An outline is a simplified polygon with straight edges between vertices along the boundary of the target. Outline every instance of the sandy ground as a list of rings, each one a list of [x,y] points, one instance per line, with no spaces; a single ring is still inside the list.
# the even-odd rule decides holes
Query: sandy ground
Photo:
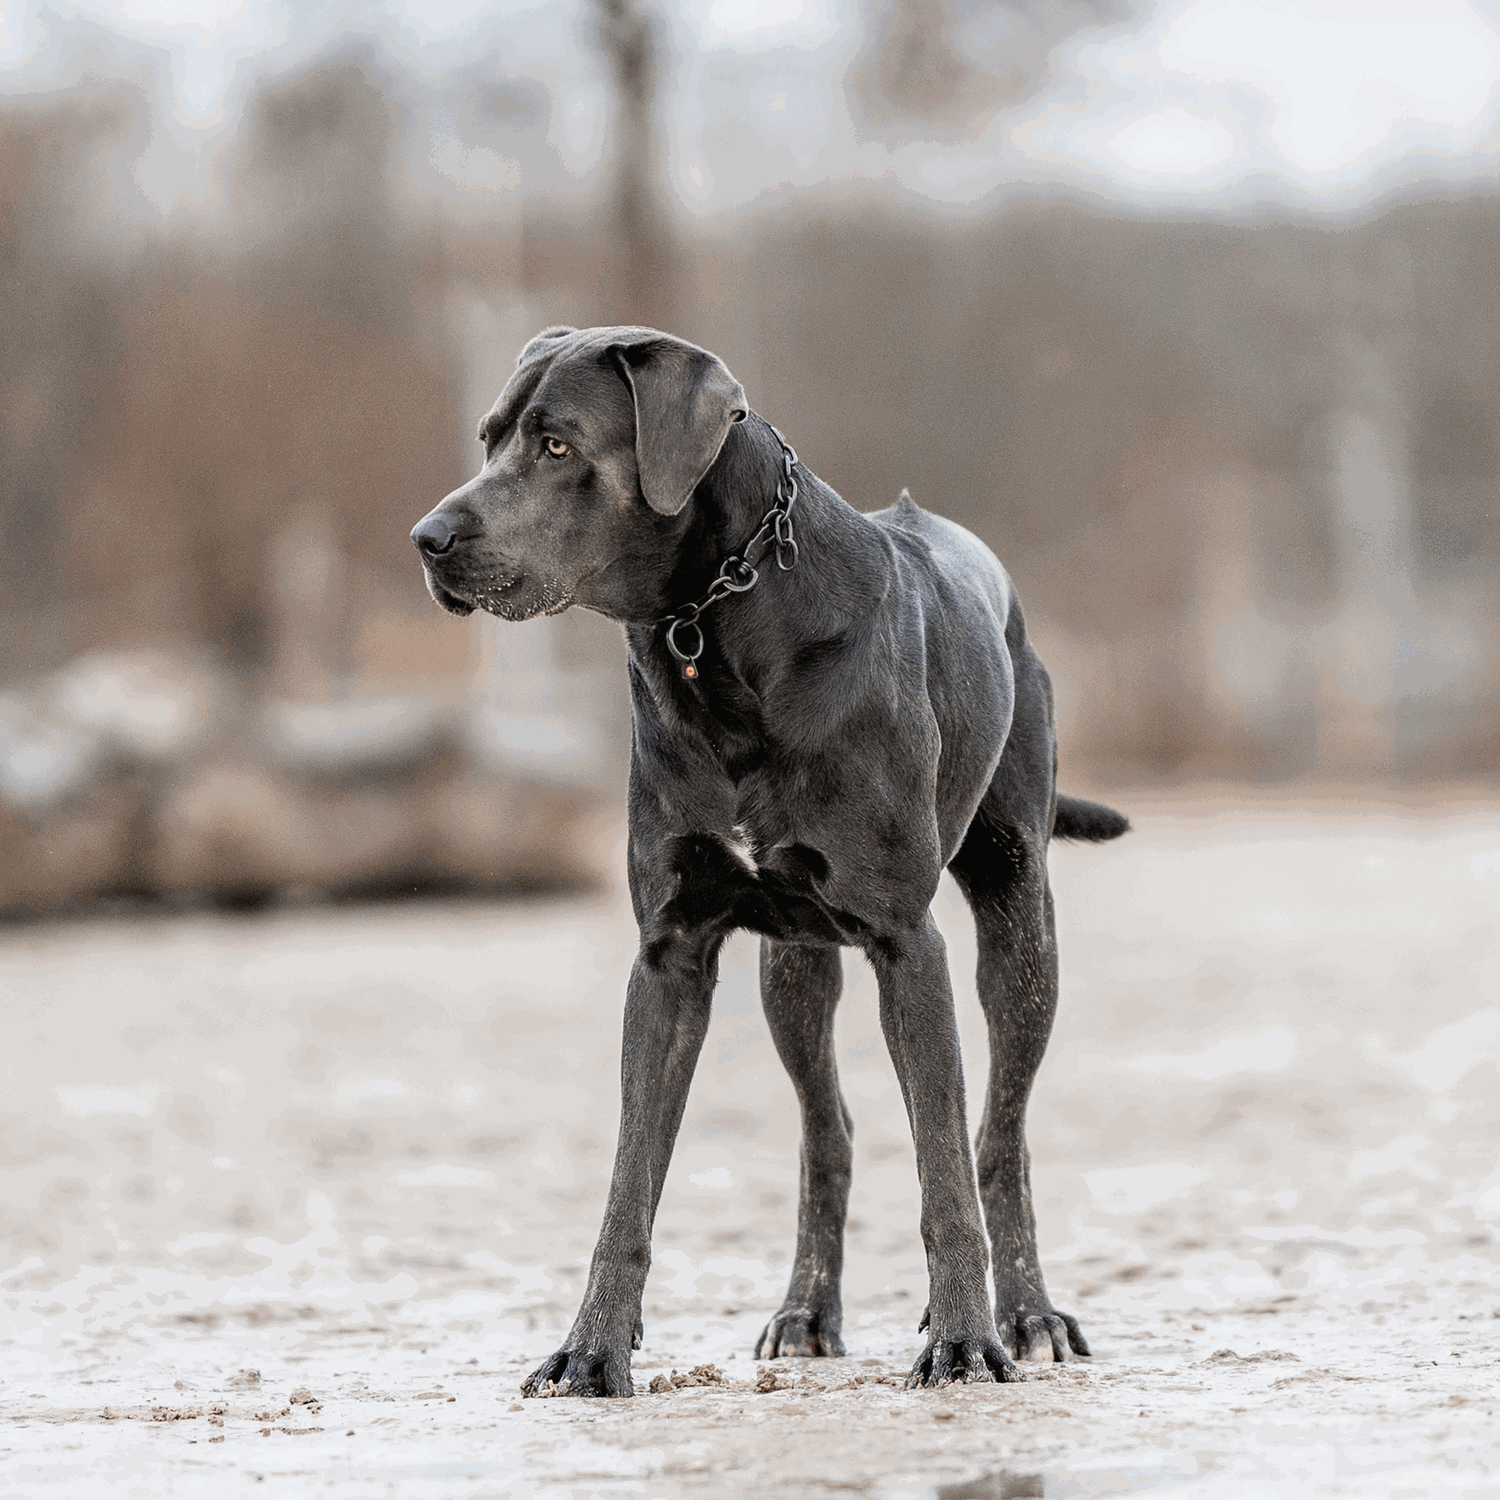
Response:
[[[840,1050],[857,1132],[843,1361],[777,1361],[785,1389],[756,1394],[752,1342],[784,1287],[795,1209],[796,1111],[754,1003],[752,942],[735,940],[661,1214],[636,1381],[713,1362],[725,1381],[621,1402],[519,1401],[517,1383],[567,1330],[603,1200],[615,1124],[618,1015],[633,933],[620,895],[550,904],[439,905],[95,922],[0,932],[0,981],[8,1024],[0,1181],[0,1488],[11,1497],[762,1496],[1367,1496],[1500,1495],[1500,1088],[1500,813],[1197,808],[1147,814],[1118,846],[1055,851],[1065,981],[1062,1013],[1031,1112],[1043,1255],[1057,1304],[1080,1315],[1097,1351],[1092,1362],[1030,1367],[1028,1383],[907,1393],[891,1382],[916,1358],[925,1288],[908,1129],[876,1023],[869,971],[850,957]],[[984,1074],[967,918],[949,888],[939,902],[958,986],[973,1100]]]

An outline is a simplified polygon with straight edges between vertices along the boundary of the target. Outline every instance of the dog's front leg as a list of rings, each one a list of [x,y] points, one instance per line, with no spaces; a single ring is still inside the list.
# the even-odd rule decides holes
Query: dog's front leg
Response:
[[[843,1356],[841,1290],[845,1230],[852,1169],[852,1120],[839,1087],[834,1051],[834,1016],[842,985],[841,955],[837,948],[796,946],[764,939],[761,950],[761,986],[764,1009],[776,1047],[798,1093],[803,1129],[796,1252],[786,1298],[760,1335],[754,1356]]]
[[[623,1028],[621,1125],[609,1194],[582,1304],[564,1346],[542,1363],[522,1384],[523,1395],[632,1396],[631,1353],[640,1325],[641,1299],[649,1266],[652,1222],[709,1019],[719,943],[718,937],[696,940],[675,935],[643,943],[628,985]]]
[[[944,1385],[956,1381],[1018,1380],[1022,1377],[998,1339],[987,1291],[988,1247],[982,1222],[968,1137],[960,1052],[945,946],[929,912],[918,927],[870,950],[879,985],[882,1026],[903,1093],[913,1133],[921,1195],[921,1228],[929,1269],[928,1344],[907,1379],[908,1387]]]

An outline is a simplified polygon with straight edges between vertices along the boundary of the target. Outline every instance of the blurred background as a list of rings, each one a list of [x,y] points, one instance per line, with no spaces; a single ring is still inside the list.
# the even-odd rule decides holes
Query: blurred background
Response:
[[[201,1402],[223,1393],[215,1493],[342,1494],[541,1495],[713,1450],[651,1494],[806,1494],[814,1481],[877,1495],[910,1465],[910,1494],[1014,1448],[1119,1465],[1191,1452],[1264,1495],[1353,1492],[1373,1500],[1490,1484],[1500,1462],[1471,1369],[1493,1357],[1500,1095],[1500,622],[1500,11],[1493,0],[568,0],[534,6],[459,0],[0,0],[0,915],[0,996],[18,1041],[0,1058],[0,1406],[26,1494],[202,1493]],[[1053,1295],[1083,1319],[1103,1369],[1098,1387],[1019,1386],[948,1424],[891,1423],[884,1385],[706,1427],[593,1412],[560,1444],[558,1403],[515,1403],[517,1382],[564,1334],[586,1277],[617,1117],[618,1008],[636,938],[621,875],[628,718],[618,627],[582,612],[523,625],[445,616],[426,598],[409,528],[479,464],[476,423],[542,325],[651,322],[716,350],[814,470],[862,510],[913,497],[976,530],[1011,569],[1058,696],[1063,786],[1129,811],[1130,839],[1054,854],[1064,996],[1031,1113],[1039,1233]],[[753,1339],[784,1286],[797,1206],[796,1102],[757,1013],[755,942],[726,944],[714,1023],[664,1196],[635,1380],[712,1357],[749,1393]],[[862,1365],[909,1367],[925,1288],[914,1157],[867,967],[850,959],[838,1043],[856,1134],[845,1335]],[[949,882],[934,907],[949,943],[972,1111],[986,1062],[971,927]],[[255,1411],[306,1384],[331,1406],[285,1455]]]
[[[444,617],[426,599],[408,528],[478,464],[474,432],[528,335],[549,321],[654,323],[716,350],[819,475],[862,510],[889,504],[900,490],[977,531],[1007,562],[1058,690],[1064,783],[1074,789],[1215,782],[1427,791],[1481,783],[1500,766],[1500,522],[1494,497],[1500,433],[1500,18],[1488,0],[1012,0],[749,0],[284,4],[273,0],[20,0],[0,12],[0,912],[32,916],[119,898],[234,905],[403,891],[558,889],[594,880],[611,856],[628,735],[617,628],[584,614],[519,626]]]

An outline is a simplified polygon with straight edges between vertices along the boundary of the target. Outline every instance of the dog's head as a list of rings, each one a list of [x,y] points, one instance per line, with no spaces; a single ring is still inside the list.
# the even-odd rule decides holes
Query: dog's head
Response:
[[[548,328],[524,346],[515,372],[479,428],[486,455],[479,475],[441,501],[410,533],[423,562],[429,592],[442,607],[463,616],[479,607],[511,621],[557,612],[577,603],[624,620],[661,605],[653,598],[670,568],[689,500],[719,454],[729,430],[748,410],[743,390],[717,356],[672,336],[641,327],[570,328]]]

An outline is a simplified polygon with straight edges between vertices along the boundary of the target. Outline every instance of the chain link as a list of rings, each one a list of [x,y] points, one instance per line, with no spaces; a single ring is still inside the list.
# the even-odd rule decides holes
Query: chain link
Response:
[[[760,576],[758,564],[764,561],[768,550],[773,550],[778,569],[791,572],[798,560],[799,548],[794,536],[791,512],[799,491],[793,468],[800,460],[775,425],[765,423],[782,448],[782,474],[777,483],[775,504],[764,515],[758,529],[740,552],[724,559],[718,574],[703,597],[663,618],[665,641],[671,654],[682,664],[685,678],[697,678],[696,662],[704,650],[705,638],[698,620],[711,605],[732,594],[746,592],[755,586]],[[685,643],[678,634],[686,629],[691,636]]]

